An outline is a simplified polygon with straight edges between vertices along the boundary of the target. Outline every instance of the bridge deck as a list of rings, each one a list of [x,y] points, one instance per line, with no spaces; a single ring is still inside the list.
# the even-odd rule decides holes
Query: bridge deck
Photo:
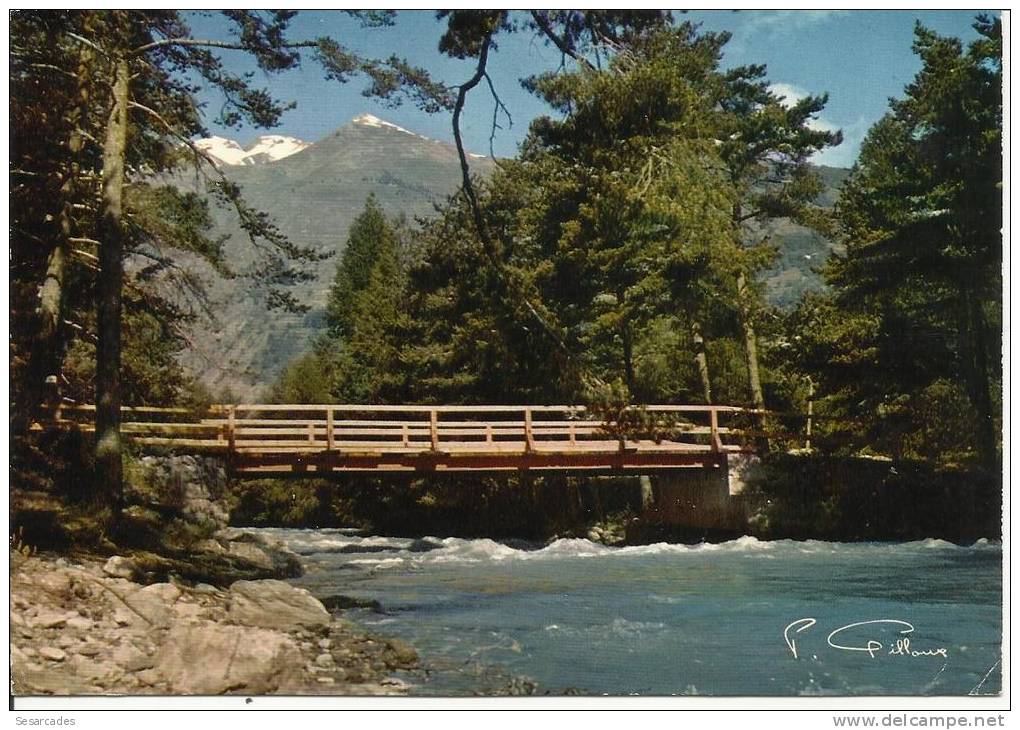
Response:
[[[202,419],[193,417],[184,409],[124,408],[122,433],[137,444],[226,455],[235,474],[364,472],[563,470],[574,471],[628,471],[716,465],[725,453],[745,451],[740,430],[720,423],[748,411],[728,406],[645,406],[619,415],[625,423],[595,419],[581,406],[402,406],[253,404],[212,406]],[[94,406],[60,407],[47,423],[93,430]]]

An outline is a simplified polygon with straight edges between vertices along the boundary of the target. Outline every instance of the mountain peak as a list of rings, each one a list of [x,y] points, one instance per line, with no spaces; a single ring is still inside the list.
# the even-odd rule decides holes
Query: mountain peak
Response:
[[[369,113],[363,113],[353,118],[350,123],[357,127],[389,129],[407,134],[417,138],[431,142],[437,143],[438,141],[394,124]],[[475,159],[484,159],[485,155],[468,152],[468,156]]]
[[[369,113],[364,113],[355,117],[351,121],[352,124],[360,126],[368,127],[387,128],[420,137],[422,136],[404,128],[375,116]]]
[[[287,135],[267,134],[259,137],[245,148],[234,140],[217,136],[196,140],[194,145],[211,157],[218,165],[235,166],[259,164],[274,162],[306,149],[311,144]]]

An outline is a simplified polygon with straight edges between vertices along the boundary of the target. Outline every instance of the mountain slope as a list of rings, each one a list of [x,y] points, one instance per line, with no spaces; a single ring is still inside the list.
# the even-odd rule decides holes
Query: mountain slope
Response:
[[[427,216],[456,189],[460,181],[459,159],[454,146],[426,138],[369,115],[362,115],[323,139],[276,160],[256,159],[221,165],[220,170],[241,187],[246,204],[269,215],[280,230],[295,244],[312,247],[337,254],[317,264],[317,279],[297,285],[290,290],[311,309],[306,315],[266,311],[248,279],[223,280],[198,266],[211,296],[215,322],[201,325],[183,362],[217,395],[228,388],[234,396],[247,400],[258,398],[264,385],[272,382],[287,362],[307,350],[321,326],[326,299],[351,221],[360,213],[369,194],[374,194],[380,206],[390,215]],[[235,211],[213,207],[215,235],[231,234],[223,249],[233,270],[242,272],[255,261],[256,253],[236,222]],[[493,168],[491,159],[472,155],[472,171],[483,175]],[[282,143],[259,146],[258,140],[244,154],[279,147]],[[181,175],[174,182],[185,187],[194,187],[193,176]],[[234,150],[229,140],[218,139],[217,150]]]
[[[773,240],[779,245],[779,256],[774,264],[763,276],[769,303],[782,308],[792,307],[806,291],[820,291],[825,285],[818,271],[832,252],[841,250],[839,246],[811,230],[787,220],[781,220],[770,225]],[[835,204],[840,187],[849,173],[848,169],[819,166],[815,168],[825,185],[825,190],[816,202],[829,208]]]
[[[268,134],[245,149],[230,140],[215,139],[215,152],[236,160],[219,168],[242,188],[245,201],[256,210],[267,212],[291,242],[336,254],[317,265],[317,278],[292,288],[297,297],[312,308],[305,315],[266,310],[248,278],[222,279],[202,270],[213,300],[214,322],[201,325],[193,337],[193,346],[183,360],[218,397],[228,388],[232,397],[250,401],[262,397],[263,389],[274,380],[287,362],[306,351],[323,326],[325,302],[352,221],[361,211],[369,194],[374,194],[380,206],[390,215],[428,216],[460,183],[459,159],[452,145],[429,139],[370,115],[362,115],[311,146],[291,138]],[[769,302],[784,307],[793,304],[805,290],[819,290],[823,284],[817,272],[835,246],[817,234],[786,220],[772,224],[773,240],[781,247],[778,261],[764,276]],[[229,233],[224,253],[233,270],[243,271],[255,261],[255,252],[237,225],[234,210],[215,209],[216,234]],[[847,170],[818,167],[827,188],[818,202],[831,206]],[[485,176],[493,168],[492,159],[471,155],[472,171]],[[175,181],[180,185],[195,185],[182,175]],[[275,160],[272,154],[288,152]]]

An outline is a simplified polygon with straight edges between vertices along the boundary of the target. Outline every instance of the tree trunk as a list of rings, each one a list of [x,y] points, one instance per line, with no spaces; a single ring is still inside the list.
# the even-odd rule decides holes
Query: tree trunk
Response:
[[[122,225],[122,209],[124,184],[130,74],[128,62],[124,59],[117,61],[113,89],[113,103],[107,128],[103,154],[102,205],[99,227],[100,239],[99,257],[100,271],[97,289],[98,340],[96,358],[96,463],[99,497],[112,512],[115,519],[119,515],[122,499],[122,458],[120,424],[121,391],[120,387],[121,330],[124,237]]]
[[[707,360],[707,356],[704,339],[701,330],[700,323],[695,321],[691,324],[692,338],[695,354],[694,360],[698,371],[699,379],[701,384],[703,397],[705,404],[712,404],[711,384]]]
[[[749,395],[753,408],[757,411],[764,412],[765,404],[760,378],[758,363],[756,335],[751,320],[750,304],[747,300],[747,284],[745,275],[742,270],[738,275],[737,282],[737,294],[739,302],[740,323],[744,344],[745,361],[747,366]],[[764,413],[758,413],[755,420],[760,432],[757,439],[759,451],[767,451],[769,447],[768,439],[765,433],[765,418]]]
[[[746,272],[741,268],[738,273],[736,282],[739,318],[748,377],[748,387],[750,400],[754,409],[758,411],[764,411],[765,407],[763,391],[761,386],[758,361],[756,336],[752,321]],[[741,202],[736,202],[733,207],[732,216],[733,231],[738,240],[742,240],[742,227],[743,212]],[[759,413],[755,420],[760,432],[757,440],[759,450],[768,450],[769,444],[764,432],[765,422],[764,413]]]
[[[756,336],[751,320],[750,307],[747,301],[747,286],[745,274],[741,271],[737,279],[737,294],[740,301],[740,323],[744,344],[745,357],[748,375],[748,383],[750,400],[754,408],[762,410],[765,408],[764,398],[760,380],[757,351]]]
[[[76,106],[71,109],[68,120],[71,130],[68,140],[70,163],[61,187],[61,207],[59,215],[59,232],[55,245],[48,258],[45,277],[38,291],[37,326],[32,351],[28,382],[24,384],[23,403],[25,413],[31,414],[43,399],[44,386],[49,378],[59,378],[63,348],[60,338],[60,325],[63,319],[64,285],[71,248],[70,238],[74,235],[74,204],[77,199],[78,177],[80,173],[80,154],[84,143],[82,129],[86,123],[89,103],[88,82],[92,54],[85,47],[81,53],[77,73]],[[59,395],[46,389],[46,397]]]
[[[629,393],[633,396],[635,387],[635,376],[633,362],[633,347],[632,334],[629,325],[625,324],[622,330],[622,342],[623,352],[624,370],[627,388]]]

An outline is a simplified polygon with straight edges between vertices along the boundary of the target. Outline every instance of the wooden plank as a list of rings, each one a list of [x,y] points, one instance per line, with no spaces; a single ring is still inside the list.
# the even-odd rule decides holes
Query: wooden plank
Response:
[[[326,427],[327,449],[331,451],[334,446],[334,430],[333,411],[331,407],[327,412],[327,425]]]
[[[142,436],[129,438],[132,443],[144,445],[167,446],[200,449],[204,451],[223,451],[227,448],[223,443],[217,439],[194,439]]]
[[[437,451],[439,438],[438,435],[438,410],[430,410],[430,435],[431,447],[433,451]]]
[[[137,413],[164,413],[182,415],[192,415],[196,412],[191,409],[180,407],[136,406],[121,406],[121,412],[130,414]],[[68,404],[64,403],[56,406],[41,406],[41,410],[48,410],[55,409],[64,411],[81,412],[94,412],[97,407],[93,404]]]

